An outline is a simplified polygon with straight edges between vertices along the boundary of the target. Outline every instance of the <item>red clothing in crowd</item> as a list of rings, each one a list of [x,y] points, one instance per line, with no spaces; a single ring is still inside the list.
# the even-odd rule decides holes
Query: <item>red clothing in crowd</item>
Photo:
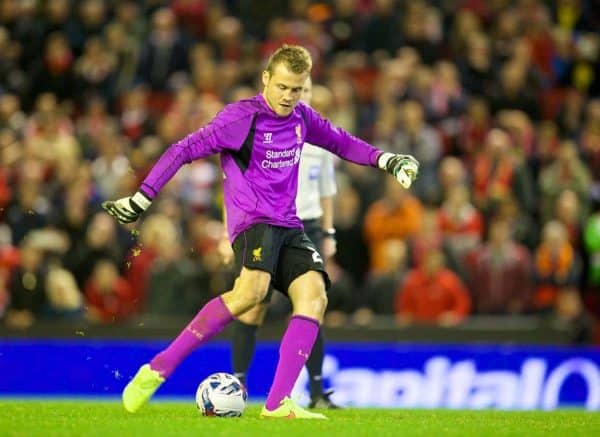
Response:
[[[467,289],[459,277],[453,272],[446,268],[442,268],[432,276],[427,276],[422,269],[414,269],[409,272],[395,299],[395,313],[409,316],[417,321],[436,323],[442,315],[449,312],[454,313],[458,320],[462,320],[469,314],[471,307],[471,301]]]
[[[111,290],[107,291],[100,290],[96,283],[92,279],[88,282],[85,288],[85,293],[88,304],[97,314],[102,322],[109,323],[121,321],[125,319],[133,313],[135,303],[134,302],[135,297],[132,288],[128,282],[122,278],[117,278]]]

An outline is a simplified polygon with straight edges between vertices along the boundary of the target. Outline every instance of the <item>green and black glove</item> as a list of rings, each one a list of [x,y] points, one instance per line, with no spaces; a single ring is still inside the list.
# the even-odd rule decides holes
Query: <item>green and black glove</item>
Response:
[[[378,167],[391,174],[404,188],[408,189],[411,185],[413,181],[417,178],[419,169],[419,163],[413,156],[409,155],[396,154],[385,152],[378,157]]]
[[[135,222],[144,211],[148,209],[152,202],[146,195],[138,191],[132,196],[119,199],[115,201],[106,201],[101,204],[102,208],[110,215],[117,219],[118,222],[125,224]]]

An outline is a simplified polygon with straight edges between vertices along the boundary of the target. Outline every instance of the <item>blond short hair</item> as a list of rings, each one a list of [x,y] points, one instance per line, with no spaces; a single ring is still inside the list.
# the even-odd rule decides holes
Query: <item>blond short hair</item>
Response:
[[[279,48],[269,57],[266,69],[271,75],[278,64],[283,63],[293,74],[300,74],[311,71],[312,67],[312,59],[310,54],[307,49],[301,46],[284,44]]]

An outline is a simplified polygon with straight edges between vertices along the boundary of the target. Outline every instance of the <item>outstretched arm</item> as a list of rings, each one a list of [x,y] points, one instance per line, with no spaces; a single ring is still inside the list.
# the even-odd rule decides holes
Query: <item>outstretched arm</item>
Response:
[[[224,150],[239,150],[250,129],[254,114],[250,111],[234,104],[228,106],[215,117],[210,123],[169,147],[154,165],[142,183],[140,189],[133,195],[116,200],[103,202],[101,206],[121,223],[131,223],[137,220],[142,213],[149,208],[153,200],[160,190],[174,175],[180,167],[197,159],[209,156]]]
[[[304,113],[307,127],[306,141],[310,143],[328,150],[344,159],[361,165],[377,167],[388,172],[402,184],[405,188],[409,188],[418,175],[419,165],[418,161],[410,155],[404,155],[389,153],[380,150],[340,128],[334,126],[327,120],[323,118],[315,111],[306,105],[302,105],[301,109]]]

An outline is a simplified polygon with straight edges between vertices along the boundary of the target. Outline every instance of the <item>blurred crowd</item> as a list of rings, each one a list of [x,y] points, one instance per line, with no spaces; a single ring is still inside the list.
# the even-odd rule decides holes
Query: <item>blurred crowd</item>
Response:
[[[600,318],[600,2],[596,0],[260,0],[71,0],[0,0],[0,316],[10,328],[26,328],[43,319],[116,323],[144,314],[188,315],[231,285],[232,269],[222,263],[216,249],[222,234],[219,159],[198,160],[183,168],[167,186],[141,222],[123,227],[99,209],[100,202],[132,194],[164,148],[209,121],[227,103],[256,94],[265,58],[284,42],[305,45],[314,57],[313,82],[323,85],[315,95],[319,110],[335,124],[385,150],[413,154],[421,163],[420,177],[409,192],[382,172],[337,160],[338,193],[335,202],[338,253],[327,266],[333,281],[326,323],[331,326],[352,323],[367,325],[378,315],[393,316],[398,324],[423,323],[454,325],[474,314],[538,314],[573,322]]]

